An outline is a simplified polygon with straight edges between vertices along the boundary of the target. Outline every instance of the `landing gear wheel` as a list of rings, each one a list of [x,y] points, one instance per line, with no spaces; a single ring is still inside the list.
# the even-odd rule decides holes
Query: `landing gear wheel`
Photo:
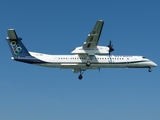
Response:
[[[153,69],[149,68],[148,72],[152,72],[152,70]]]
[[[90,61],[87,61],[86,65],[88,68],[91,64]]]
[[[78,76],[79,80],[80,80],[84,77],[81,75]]]
[[[83,77],[82,74],[83,74],[85,70],[81,70],[80,68],[80,76],[79,74],[78,78],[80,81]]]

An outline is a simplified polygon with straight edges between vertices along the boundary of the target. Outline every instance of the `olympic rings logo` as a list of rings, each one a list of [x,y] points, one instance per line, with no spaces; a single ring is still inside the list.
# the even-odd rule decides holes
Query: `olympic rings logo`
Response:
[[[11,41],[10,44],[15,55],[18,55],[22,50],[22,49],[19,44],[16,43],[16,41]]]

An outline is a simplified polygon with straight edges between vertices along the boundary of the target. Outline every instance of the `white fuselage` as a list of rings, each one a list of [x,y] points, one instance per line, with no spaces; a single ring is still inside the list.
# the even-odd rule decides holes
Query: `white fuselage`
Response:
[[[141,56],[116,56],[110,55],[112,56],[106,55],[95,55],[91,57],[90,58],[91,66],[87,67],[86,65],[87,59],[85,55],[52,55],[40,53],[33,52],[29,52],[30,54],[36,58],[45,62],[47,63],[38,64],[38,65],[46,67],[61,68],[80,69],[78,68],[85,69],[91,69],[108,68],[143,68],[156,67],[157,65],[153,62],[146,58]]]

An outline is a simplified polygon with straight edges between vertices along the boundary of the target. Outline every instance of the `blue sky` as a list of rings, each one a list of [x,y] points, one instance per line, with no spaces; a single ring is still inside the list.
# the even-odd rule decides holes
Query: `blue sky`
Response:
[[[15,28],[18,36],[23,38],[23,42],[28,49],[28,50],[52,54],[69,54],[75,47],[83,45],[83,43],[86,39],[88,34],[94,26],[96,21],[100,19],[105,21],[99,44],[100,45],[108,45],[110,39],[112,39],[115,50],[112,54],[115,55],[143,55],[160,65],[159,47],[160,43],[160,0],[120,0],[122,1],[117,0],[87,1],[83,0],[79,1],[67,0],[41,0],[37,1],[19,0],[1,0],[0,15],[1,26],[0,31],[1,47],[0,51],[1,55],[0,69],[1,73],[0,78],[0,119],[3,120],[60,120],[86,120],[90,119],[95,120],[149,120],[160,120],[160,82],[159,67],[153,69],[152,73],[148,73],[148,69],[101,69],[100,73],[96,70],[84,72],[84,79],[80,82],[77,78],[79,74],[75,74],[70,70],[46,68],[15,62],[10,59],[11,55],[9,48],[5,39],[7,35],[6,30],[9,28]]]

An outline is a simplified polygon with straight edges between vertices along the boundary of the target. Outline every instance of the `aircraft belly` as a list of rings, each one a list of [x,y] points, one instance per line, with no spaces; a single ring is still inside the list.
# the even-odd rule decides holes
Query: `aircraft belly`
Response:
[[[56,68],[60,68],[61,64],[51,63],[44,63],[40,64],[34,64],[36,65],[44,67]]]
[[[57,68],[76,69],[93,69],[97,68],[95,69],[104,68],[145,68],[149,67],[149,65],[145,63],[144,64],[140,63],[92,63],[91,61],[91,65],[88,67],[85,62],[83,63],[73,63],[75,64],[71,63],[59,63],[53,62],[49,62],[47,63],[43,63],[37,64],[35,65],[46,67]]]
[[[136,63],[132,64],[128,63],[127,66],[129,68],[147,68],[151,65],[144,63],[146,62],[142,63]]]
[[[115,64],[112,63],[108,64],[92,64],[93,67],[96,67],[94,66],[101,68],[125,68],[126,66],[126,64]]]
[[[36,65],[45,67],[58,68],[66,68],[71,69],[75,68],[86,69],[93,69],[98,68],[96,69],[101,68],[125,68],[126,66],[126,64],[121,64],[115,65],[117,64],[100,64],[96,63],[98,64],[92,63],[91,64],[88,68],[85,63],[77,64],[61,64],[57,63],[59,64],[55,63],[44,63],[42,64],[36,64]]]

